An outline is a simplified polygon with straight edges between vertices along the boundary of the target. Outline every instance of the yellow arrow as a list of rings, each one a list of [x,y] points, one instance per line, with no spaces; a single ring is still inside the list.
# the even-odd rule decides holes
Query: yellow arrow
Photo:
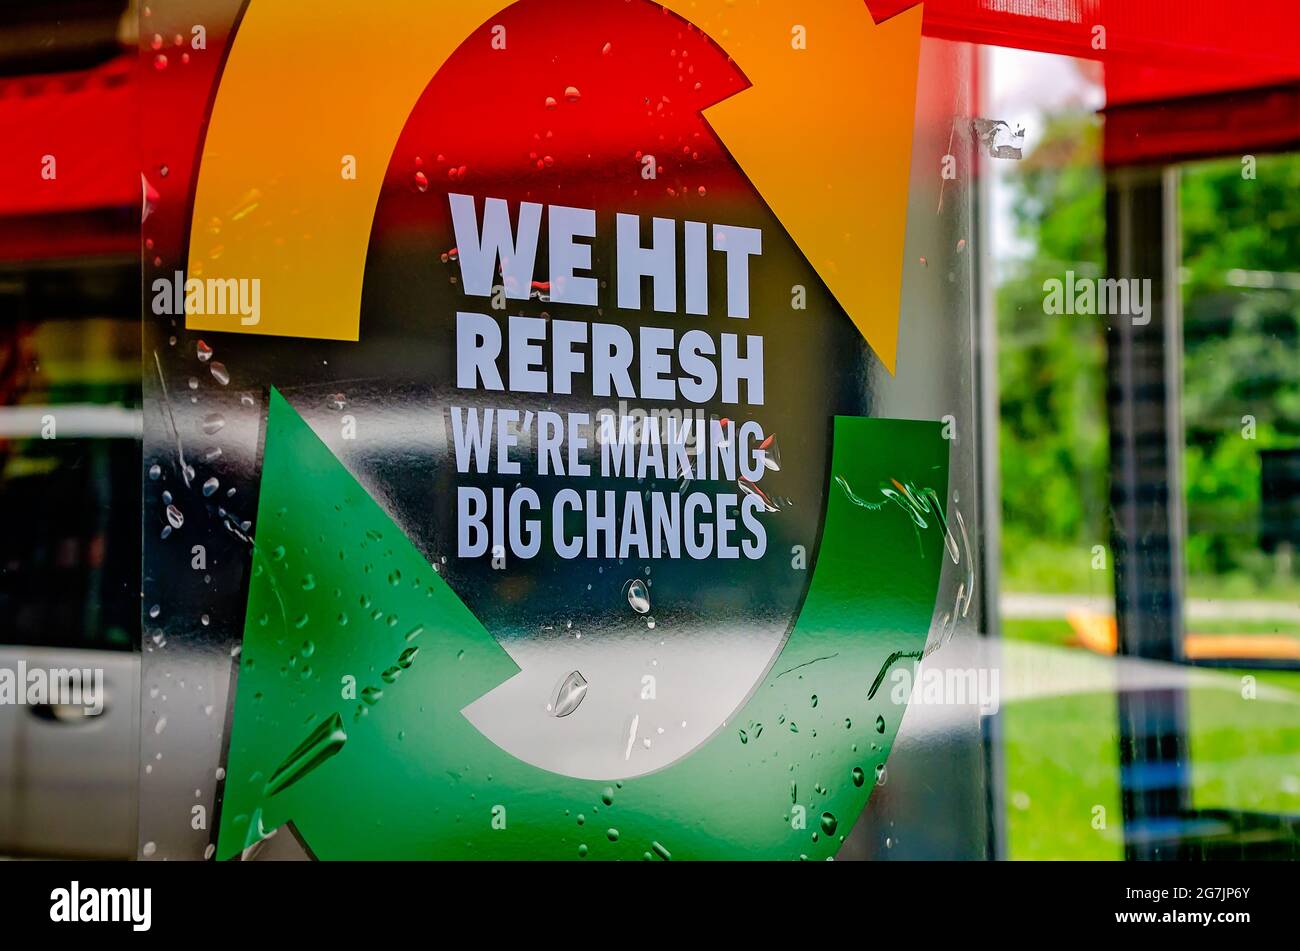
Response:
[[[196,329],[339,340],[358,340],[363,274],[371,226],[387,164],[407,118],[433,74],[467,37],[503,8],[503,0],[470,0],[433,4],[425,0],[318,0],[306,16],[301,0],[250,0],[230,49],[213,106],[200,164],[190,236],[188,278],[260,278],[260,323],[245,327],[237,316],[188,313],[186,326]],[[344,156],[355,158],[356,180],[342,179]]]
[[[427,0],[390,0],[359,5],[352,0],[320,0],[313,8],[309,41],[305,42],[301,4],[295,0],[251,0],[238,29],[217,91],[200,165],[190,237],[188,278],[261,278],[260,322],[247,326],[236,316],[189,313],[186,324],[193,329],[357,341],[363,274],[372,220],[389,156],[416,101],[439,66],[476,30],[488,31],[504,0],[460,0],[431,9]],[[875,25],[862,0],[668,0],[663,5],[693,22],[724,47],[754,86],[712,108],[705,114],[741,167],[890,371],[894,371],[921,14],[919,6],[881,25]],[[341,175],[347,156],[355,158],[355,181]]]

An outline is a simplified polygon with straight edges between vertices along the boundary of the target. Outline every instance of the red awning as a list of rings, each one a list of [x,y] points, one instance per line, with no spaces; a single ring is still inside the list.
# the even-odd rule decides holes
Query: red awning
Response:
[[[1108,158],[1116,162],[1156,158],[1161,149],[1170,157],[1295,147],[1300,120],[1294,113],[1300,76],[1300,0],[1253,0],[1230,6],[1223,0],[926,0],[923,31],[929,36],[1042,51],[1099,60],[1105,65],[1108,114],[1121,137],[1108,144]],[[141,185],[137,116],[148,116],[151,103],[137,101],[136,55],[128,50],[111,61],[83,71],[0,79],[0,235],[0,245],[6,258],[102,252],[130,247],[139,240],[136,232],[118,234],[121,225],[87,227],[94,251],[77,249],[77,215],[140,207]],[[918,0],[864,0],[878,21],[916,5]],[[1182,101],[1179,109],[1120,113],[1137,102]],[[62,223],[39,240],[29,229],[52,216]],[[1209,98],[1224,91],[1265,88],[1269,91],[1243,97]],[[43,177],[50,156],[54,177]]]
[[[1300,80],[1300,3],[1295,0],[1245,0],[1233,4],[1223,0],[925,0],[922,31],[927,35],[971,42],[1028,49],[1098,60],[1105,64],[1108,101],[1111,105],[1268,85]],[[878,21],[915,5],[919,0],[865,0]]]
[[[121,211],[140,208],[141,184],[133,87],[134,54],[130,52],[89,70],[19,77],[0,77],[0,212],[0,259],[9,261],[133,252],[139,247],[138,227]]]

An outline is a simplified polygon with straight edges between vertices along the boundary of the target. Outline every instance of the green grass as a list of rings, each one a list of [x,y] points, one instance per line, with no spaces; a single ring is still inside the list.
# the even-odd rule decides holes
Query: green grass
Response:
[[[1088,594],[1109,596],[1112,590],[1113,573],[1108,550],[1104,569],[1094,569],[1091,546],[1082,544],[1073,545],[1039,540],[1007,537],[1002,546],[1002,591],[1018,592]]]
[[[1188,711],[1194,808],[1217,808],[1272,813],[1300,814],[1300,673],[1284,673],[1297,697],[1292,703],[1243,698],[1239,691],[1204,689],[1189,690]],[[1276,677],[1256,672],[1260,687],[1276,682]]]
[[[1025,642],[1058,646],[1066,646],[1073,633],[1072,628],[1065,619],[1002,619],[1002,636],[1007,639]]]
[[[1075,631],[1064,618],[1018,618],[1002,618],[1002,637],[1038,644],[1053,644],[1058,647],[1069,647]],[[1282,621],[1192,621],[1188,628],[1198,634],[1289,634],[1293,637],[1300,637],[1300,632],[1292,622]],[[1255,670],[1242,673],[1260,673]]]
[[[1116,702],[1112,694],[1086,694],[1007,703],[1003,707],[1004,761],[1007,797],[1007,838],[1009,858],[1016,860],[1071,859],[1118,860],[1123,858],[1122,811],[1120,799]],[[1105,829],[1094,829],[1095,807],[1104,809]]]
[[[1005,537],[1002,547],[1002,587],[1004,591],[1055,594],[1086,594],[1110,596],[1113,588],[1113,567],[1108,539],[1092,543],[1072,543],[1020,537],[1017,532]],[[1214,600],[1273,600],[1300,603],[1300,578],[1286,578],[1271,574],[1264,577],[1243,570],[1217,575],[1194,574],[1187,578],[1187,597]],[[1107,545],[1104,568],[1094,569],[1093,543]]]
[[[1117,698],[1112,692],[1029,699],[1005,703],[1002,707],[1009,857],[1016,859],[1122,859],[1122,822],[1119,779]],[[1300,671],[1220,670],[1208,674],[1221,679],[1227,689],[1197,686],[1188,690],[1188,722],[1193,804],[1197,809],[1216,808],[1300,815]],[[1051,646],[1063,646],[1072,633],[1066,621],[1004,620],[1003,636],[1009,640]],[[1261,697],[1252,700],[1241,697],[1241,676],[1254,676]],[[1272,687],[1296,694],[1296,704],[1267,694]],[[1105,810],[1105,829],[1094,828],[1096,806]]]
[[[1293,603],[1300,602],[1300,579],[1278,577],[1274,574],[1262,579],[1242,570],[1218,575],[1190,575],[1187,580],[1187,597],[1214,600],[1246,600],[1251,599],[1288,602]]]
[[[1188,629],[1194,633],[1207,634],[1270,634],[1300,635],[1300,626],[1293,622],[1283,621],[1266,621],[1196,620],[1188,623]]]

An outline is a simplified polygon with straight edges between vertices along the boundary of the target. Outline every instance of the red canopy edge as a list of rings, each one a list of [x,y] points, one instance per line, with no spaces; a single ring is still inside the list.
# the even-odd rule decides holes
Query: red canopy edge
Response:
[[[1097,60],[1105,63],[1107,93],[1110,104],[1150,100],[1274,84],[1300,78],[1300,4],[1295,0],[1248,0],[1241,4],[1222,0],[924,0],[923,34],[960,41],[1019,48]],[[865,0],[878,23],[916,5],[919,0]]]

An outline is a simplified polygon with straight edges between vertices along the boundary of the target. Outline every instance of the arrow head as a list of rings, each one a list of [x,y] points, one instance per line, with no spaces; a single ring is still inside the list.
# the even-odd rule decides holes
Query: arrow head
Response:
[[[463,744],[474,730],[460,713],[462,707],[519,672],[515,664],[386,513],[329,450],[278,391],[271,392],[253,564],[239,670],[217,858],[238,854],[292,818],[309,844],[323,854],[349,854],[373,845],[369,824],[340,822],[340,811],[364,809],[363,802],[389,802],[388,791],[410,769],[436,774],[464,768]],[[366,830],[349,839],[348,828]]]
[[[706,110],[705,116],[742,169],[890,372],[895,371],[922,10],[920,5],[876,25],[861,0],[833,0],[797,9],[752,1],[728,7],[728,20],[709,26],[753,84],[750,88]],[[669,2],[670,7],[688,8],[685,2]]]

